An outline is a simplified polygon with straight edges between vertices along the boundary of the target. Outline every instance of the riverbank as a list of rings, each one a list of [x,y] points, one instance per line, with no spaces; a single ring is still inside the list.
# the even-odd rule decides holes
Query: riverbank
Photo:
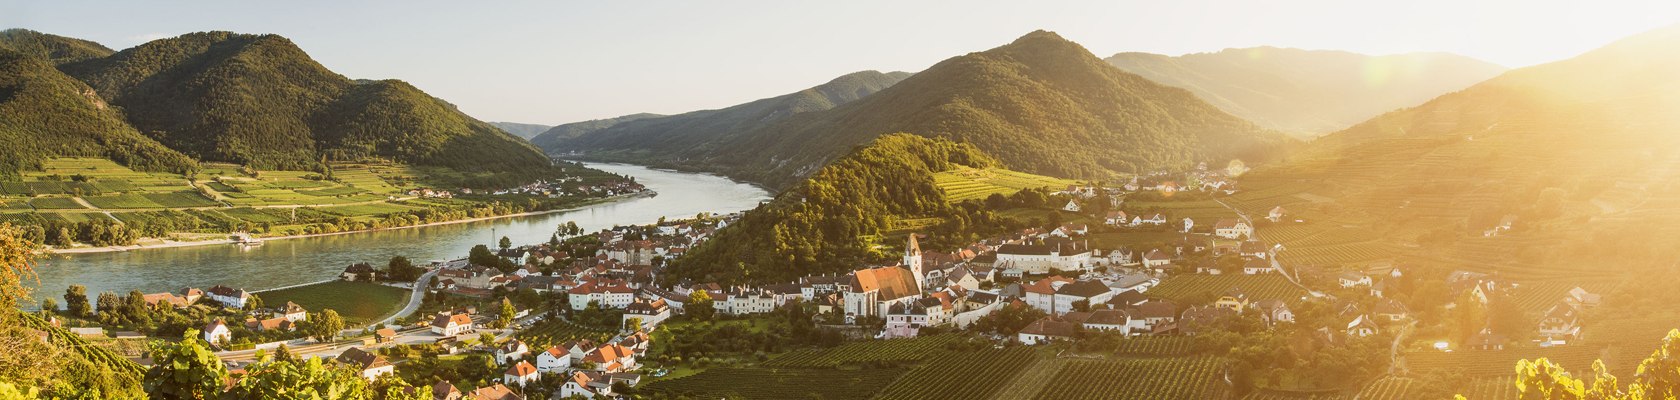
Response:
[[[382,231],[409,229],[519,217],[541,215],[573,211],[604,204],[624,201],[637,198],[657,196],[656,192],[648,190],[643,192],[611,196],[599,199],[589,200],[567,208],[509,214],[496,216],[471,218],[403,226],[324,233],[292,235],[260,238],[265,242]],[[116,252],[139,250],[218,245],[231,245],[236,242],[230,238],[196,241],[178,241],[166,240],[158,244],[120,246],[76,247],[65,249],[49,249],[41,252],[56,254],[82,254]]]

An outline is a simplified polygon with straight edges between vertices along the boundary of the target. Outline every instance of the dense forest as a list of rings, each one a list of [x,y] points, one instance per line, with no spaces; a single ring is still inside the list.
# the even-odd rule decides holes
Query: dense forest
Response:
[[[192,159],[145,136],[127,124],[118,113],[112,110],[85,85],[55,69],[47,60],[16,51],[0,48],[0,150],[0,175],[14,174],[23,169],[39,169],[41,160],[53,156],[88,156],[109,158],[139,170],[185,172],[197,166]]]
[[[114,54],[96,43],[12,29],[0,35],[5,107],[4,139],[19,146],[7,146],[6,171],[33,167],[40,156],[75,155],[109,157],[136,169],[184,171],[193,167],[193,159],[237,163],[260,169],[318,170],[323,161],[389,160],[419,165],[447,167],[473,176],[478,186],[504,185],[546,174],[549,161],[535,146],[460,112],[454,105],[432,97],[404,82],[393,80],[353,80],[324,68],[288,39],[274,35],[250,35],[225,32],[202,32],[149,42]]]
[[[803,113],[747,131],[725,136],[704,145],[641,148],[645,143],[679,139],[664,138],[617,142],[593,139],[612,130],[582,136],[576,144],[548,150],[582,150],[586,157],[619,157],[674,166],[711,170],[776,187],[787,187],[854,147],[886,133],[906,132],[970,143],[1016,170],[1054,176],[1101,179],[1129,173],[1186,167],[1201,161],[1223,162],[1234,157],[1250,161],[1270,159],[1292,140],[1221,111],[1182,89],[1161,85],[1110,66],[1079,45],[1051,33],[1038,30],[1002,47],[948,59],[874,94],[827,110]]]
[[[951,205],[934,182],[933,173],[958,166],[985,167],[998,163],[971,145],[904,134],[885,135],[814,173],[809,180],[779,195],[776,199],[753,210],[675,262],[668,275],[676,278],[729,283],[782,282],[815,273],[848,271],[866,263],[887,261],[877,246],[883,234],[893,229],[896,220],[911,218],[940,217],[942,226],[929,229],[950,232],[1002,227],[977,201]]]
[[[596,120],[558,126],[531,141],[551,153],[585,152],[598,159],[649,162],[660,162],[660,157],[680,152],[704,152],[727,151],[730,139],[743,133],[760,129],[798,114],[831,109],[839,105],[854,101],[898,83],[911,74],[904,72],[861,71],[842,76],[820,85],[793,93],[759,100],[721,109],[696,111],[672,116],[637,114],[604,120]]]

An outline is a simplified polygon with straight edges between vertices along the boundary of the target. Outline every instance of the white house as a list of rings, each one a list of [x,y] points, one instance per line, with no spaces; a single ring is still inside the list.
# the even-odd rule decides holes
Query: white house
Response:
[[[1061,240],[1048,240],[1043,244],[1032,245],[1026,244],[1008,244],[1000,246],[996,252],[996,265],[1006,265],[1024,272],[1033,274],[1046,273],[1052,270],[1075,271],[1084,270],[1091,265],[1091,250],[1083,243],[1063,239]]]
[[[1130,217],[1123,211],[1109,211],[1104,220],[1104,224],[1112,226],[1119,226],[1128,224]]]
[[[1372,285],[1372,280],[1370,276],[1364,274],[1352,272],[1345,272],[1339,275],[1338,281],[1341,287],[1346,288],[1351,288],[1357,286],[1366,286],[1368,287]]]
[[[538,355],[536,366],[539,372],[546,373],[560,372],[570,368],[572,364],[572,359],[568,350],[557,346],[553,346]]]
[[[647,301],[638,299],[626,307],[622,319],[622,325],[627,327],[631,319],[640,319],[643,329],[651,329],[670,317],[671,311],[663,298],[657,298]]]
[[[539,381],[540,375],[536,367],[525,361],[519,361],[504,372],[503,382],[509,384],[516,384],[522,386]]]
[[[1017,340],[1026,345],[1032,345],[1059,340],[1074,340],[1078,325],[1074,323],[1055,320],[1050,317],[1045,317],[1030,324],[1017,333]]]
[[[281,316],[287,320],[295,323],[307,320],[307,311],[302,307],[290,301],[288,301],[283,310]]]
[[[1062,208],[1063,211],[1072,212],[1080,212],[1081,208],[1077,202],[1073,200],[1069,200]]]
[[[1252,227],[1245,221],[1238,219],[1229,218],[1219,220],[1214,227],[1214,232],[1216,236],[1229,239],[1236,239],[1246,237],[1251,237],[1253,233]]]
[[[1141,318],[1133,318],[1128,310],[1106,309],[1092,311],[1082,324],[1087,331],[1112,331],[1130,335],[1135,333],[1149,331],[1145,320]]]
[[[431,331],[439,335],[446,336],[453,336],[465,333],[471,332],[473,328],[471,319],[466,313],[452,313],[454,314],[441,315],[437,316],[431,324]]]
[[[1575,338],[1580,334],[1581,326],[1576,308],[1564,302],[1560,302],[1548,309],[1538,324],[1538,330],[1541,336],[1557,339],[1562,338]]]
[[[1167,266],[1171,263],[1171,257],[1157,249],[1152,249],[1142,257],[1142,261],[1144,268],[1155,268]]]
[[[593,302],[604,308],[623,309],[635,301],[635,290],[622,283],[606,283],[599,281],[590,281],[568,290],[569,301],[573,309],[580,311],[586,309],[589,304]]]
[[[1281,206],[1276,206],[1270,210],[1268,214],[1267,219],[1272,222],[1278,222],[1285,216],[1286,212]]]
[[[610,385],[596,380],[588,373],[584,371],[574,371],[566,382],[559,389],[556,398],[571,398],[575,396],[585,398],[592,399],[598,396],[607,396],[610,392]]]
[[[336,361],[358,368],[362,377],[370,381],[376,380],[379,376],[394,374],[394,366],[378,354],[366,351],[352,346],[335,358]]]
[[[522,341],[515,339],[510,339],[497,348],[495,354],[498,364],[506,364],[523,358],[530,353],[529,347]]]
[[[1364,315],[1360,315],[1348,323],[1345,331],[1349,336],[1367,337],[1378,333],[1378,327],[1368,318]]]
[[[226,343],[231,342],[231,332],[227,327],[223,320],[217,319],[206,326],[203,330],[202,335],[204,340],[213,344]]]
[[[1130,225],[1134,226],[1145,225],[1161,225],[1166,224],[1167,220],[1164,214],[1159,213],[1155,213],[1147,217],[1134,216]]]
[[[220,285],[216,285],[206,290],[206,296],[231,308],[243,308],[249,299],[249,295],[244,289],[236,289],[229,287]]]

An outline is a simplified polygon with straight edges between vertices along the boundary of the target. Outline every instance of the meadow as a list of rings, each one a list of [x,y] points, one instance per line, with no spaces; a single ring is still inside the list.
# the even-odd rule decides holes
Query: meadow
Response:
[[[313,313],[328,309],[336,310],[349,325],[368,323],[387,316],[396,311],[408,300],[410,290],[375,284],[341,281],[336,280],[317,284],[254,293],[269,307],[283,306],[288,301],[296,303]]]

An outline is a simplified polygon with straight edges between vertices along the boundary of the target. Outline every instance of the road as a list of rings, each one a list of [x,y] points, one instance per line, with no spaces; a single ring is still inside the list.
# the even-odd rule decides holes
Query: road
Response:
[[[1289,281],[1306,291],[1314,297],[1324,297],[1325,295],[1321,292],[1315,291],[1307,287],[1300,283],[1298,277],[1286,270],[1278,260],[1277,247],[1274,246],[1267,249],[1269,261],[1273,270],[1282,275]],[[1257,237],[1258,227],[1247,214],[1236,208],[1224,202],[1217,195],[1211,198],[1217,203],[1236,213],[1251,229],[1254,234],[1250,238]]]
[[[414,284],[409,301],[404,307],[396,313],[386,318],[375,323],[374,325],[385,325],[389,324],[396,319],[411,315],[417,311],[421,305],[428,287],[429,280],[439,272],[443,267],[439,266],[431,269],[418,278]]]

